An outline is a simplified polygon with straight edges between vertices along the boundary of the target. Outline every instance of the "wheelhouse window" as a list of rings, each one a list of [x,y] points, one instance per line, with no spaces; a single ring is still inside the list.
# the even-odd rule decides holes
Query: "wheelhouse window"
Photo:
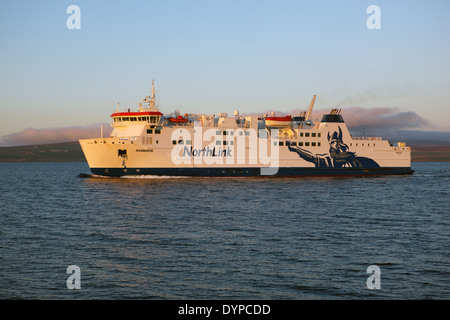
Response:
[[[150,123],[158,123],[160,118],[159,116],[150,116]]]

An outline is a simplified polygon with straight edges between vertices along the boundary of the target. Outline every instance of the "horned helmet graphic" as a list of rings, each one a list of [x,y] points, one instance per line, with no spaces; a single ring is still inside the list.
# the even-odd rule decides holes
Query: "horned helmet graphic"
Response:
[[[330,133],[328,131],[328,140],[330,143],[335,142],[343,143],[342,138],[342,131],[340,127],[338,127],[339,131],[340,132],[333,132],[333,133],[330,137]]]
[[[330,144],[330,156],[337,162],[344,162],[355,156],[355,153],[347,150],[349,149],[348,145],[343,142],[343,135],[342,131],[340,127],[338,127],[338,131],[333,132],[333,134],[328,133],[328,140]]]

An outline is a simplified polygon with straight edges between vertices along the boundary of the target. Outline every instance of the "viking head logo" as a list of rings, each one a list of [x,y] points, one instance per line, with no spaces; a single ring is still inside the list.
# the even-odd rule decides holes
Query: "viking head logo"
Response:
[[[377,162],[369,158],[357,156],[354,152],[348,151],[348,146],[343,141],[343,134],[341,129],[339,126],[337,131],[333,132],[332,134],[328,133],[327,137],[330,145],[329,154],[313,154],[308,150],[303,149],[299,147],[288,145],[289,151],[297,153],[304,160],[314,163],[316,167],[332,167],[336,168],[349,167],[356,167],[360,168],[364,167],[371,168],[375,168],[379,167]]]
[[[330,133],[328,133],[328,140],[330,144],[330,148],[329,151],[330,155],[334,160],[335,162],[343,164],[355,156],[355,152],[349,152],[348,150],[348,146],[344,143],[342,139],[343,135],[342,131],[340,127],[338,127],[338,132],[335,131],[330,137]]]

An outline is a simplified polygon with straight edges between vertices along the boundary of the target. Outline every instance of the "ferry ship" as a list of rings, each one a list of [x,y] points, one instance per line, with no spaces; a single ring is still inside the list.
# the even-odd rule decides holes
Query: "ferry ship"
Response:
[[[146,96],[139,104],[138,111],[120,111],[118,106],[116,112],[111,114],[113,129],[109,137],[103,137],[103,129],[99,138],[81,139],[79,141],[93,175],[118,177],[132,175],[185,176],[277,176],[368,176],[412,174],[411,163],[411,149],[403,141],[394,145],[380,137],[355,137],[351,135],[345,123],[340,109],[333,108],[330,113],[324,114],[320,122],[313,122],[311,116],[316,96],[314,95],[308,110],[296,115],[279,115],[273,114],[241,116],[237,110],[231,117],[225,113],[213,114],[198,114],[174,112],[170,114],[162,114],[156,104],[155,85],[152,81],[151,96]]]

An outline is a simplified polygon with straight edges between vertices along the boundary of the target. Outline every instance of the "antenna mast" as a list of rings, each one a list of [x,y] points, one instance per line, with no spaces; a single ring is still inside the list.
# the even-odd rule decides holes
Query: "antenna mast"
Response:
[[[150,99],[150,108],[153,109],[155,108],[155,97],[156,99],[154,84],[154,80],[152,80],[152,95]]]

